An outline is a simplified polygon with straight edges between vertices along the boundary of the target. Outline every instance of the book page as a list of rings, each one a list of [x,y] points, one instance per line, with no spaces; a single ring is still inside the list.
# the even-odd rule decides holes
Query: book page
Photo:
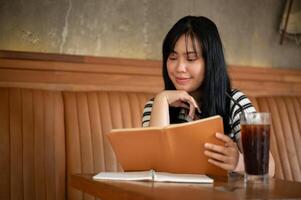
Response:
[[[213,183],[214,181],[213,179],[205,175],[195,174],[179,174],[163,172],[156,172],[152,170],[148,171],[126,172],[101,172],[92,177],[95,180],[108,180],[129,181],[145,181],[166,182],[171,182],[190,183]]]
[[[161,172],[155,172],[154,179],[154,181],[163,182],[173,182],[192,183],[213,183],[214,181],[213,179],[205,175],[195,174],[180,174]]]
[[[94,176],[93,177],[94,180],[116,180],[133,181],[142,181],[146,180],[151,181],[152,179],[152,172],[150,171],[138,171],[136,172],[101,172]]]

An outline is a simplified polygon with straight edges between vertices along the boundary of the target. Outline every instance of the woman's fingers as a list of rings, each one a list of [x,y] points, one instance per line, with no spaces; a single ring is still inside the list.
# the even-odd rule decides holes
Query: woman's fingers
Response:
[[[214,152],[223,153],[227,150],[226,149],[224,146],[217,145],[210,143],[205,143],[205,145],[204,145],[206,149]]]
[[[201,111],[198,105],[198,104],[194,98],[190,96],[192,101],[193,101],[193,103],[195,107],[198,111],[200,114],[201,112]]]
[[[197,103],[194,98],[187,93],[188,97],[187,95],[185,99],[182,99],[191,105],[191,107],[193,107],[194,109],[198,109],[199,113],[200,111],[200,110]]]
[[[165,94],[166,95],[168,102],[170,106],[178,107],[182,107],[190,110],[188,115],[193,119],[194,119],[195,113],[195,109],[197,109],[200,113],[200,110],[197,103],[194,98],[185,91],[179,91],[175,90],[177,91],[165,91],[164,95]]]
[[[195,111],[195,106],[191,104],[190,103],[189,114],[188,115],[190,116],[192,120],[194,119]]]
[[[233,169],[232,165],[230,165],[226,163],[219,162],[213,159],[208,159],[208,162],[212,164],[217,166],[226,170],[233,170],[232,167]]]
[[[220,133],[216,133],[216,137],[221,140],[227,143],[232,142],[234,141],[228,136],[224,134]]]
[[[205,146],[205,150],[204,154],[209,157],[208,162],[209,162],[217,166],[227,170],[231,170],[235,169],[236,165],[237,165],[239,152],[238,149],[237,144],[231,140],[231,138],[223,134],[217,132],[216,137],[221,140],[226,144],[224,146],[212,144],[210,143],[205,143],[204,148]]]
[[[216,137],[224,142],[225,142],[225,147],[236,147],[237,145],[230,137],[224,134],[220,133],[216,133]]]
[[[205,150],[204,154],[209,157],[219,161],[223,162],[227,161],[225,160],[228,158],[223,155],[219,153],[217,153],[210,151]]]
[[[178,107],[182,107],[188,109],[190,109],[190,106],[185,103],[181,101],[180,100],[179,105]]]
[[[191,97],[190,95],[188,99],[195,108],[198,108],[198,106],[195,100],[192,96]]]
[[[213,164],[226,170],[234,170],[237,164],[238,160],[238,155],[235,154],[238,154],[238,150],[234,151],[236,150],[232,147],[231,146],[232,150],[229,150],[227,149],[223,151],[221,150],[226,148],[221,146],[217,148],[216,146],[212,149],[214,149],[214,151],[210,150],[205,150],[204,154],[209,157],[208,162],[209,162]]]
[[[170,105],[170,106],[175,107],[180,107],[188,109],[190,109],[190,105],[180,100],[179,100],[171,104]]]
[[[230,156],[235,153],[238,149],[236,143],[232,142],[230,143],[225,143],[225,146],[217,145],[209,143],[205,143],[204,148],[205,146],[205,149],[209,151],[214,152],[228,156]]]
[[[183,98],[182,96],[181,101],[186,102],[188,105],[189,103],[189,113],[188,115],[192,118],[190,119],[194,119],[195,113],[195,109],[198,109],[199,110],[198,106],[194,98],[187,93],[184,93]]]

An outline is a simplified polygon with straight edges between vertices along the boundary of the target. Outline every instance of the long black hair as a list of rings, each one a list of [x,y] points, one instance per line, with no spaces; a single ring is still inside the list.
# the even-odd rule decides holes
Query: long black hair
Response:
[[[201,85],[197,90],[200,94],[201,98],[199,103],[201,110],[201,118],[203,118],[215,115],[221,115],[223,118],[225,134],[230,134],[231,128],[229,123],[230,115],[230,100],[226,95],[226,93],[231,94],[231,85],[228,73],[227,72],[222,43],[216,25],[208,18],[201,16],[187,16],[180,19],[171,29],[166,36],[163,43],[163,77],[165,86],[165,90],[177,90],[168,75],[167,68],[167,60],[171,52],[173,52],[176,43],[180,37],[184,34],[188,37],[192,38],[193,42],[195,38],[199,43],[201,52],[205,65],[205,70],[204,79]],[[170,108],[170,117],[171,123],[177,123],[177,117],[180,110],[176,108]]]

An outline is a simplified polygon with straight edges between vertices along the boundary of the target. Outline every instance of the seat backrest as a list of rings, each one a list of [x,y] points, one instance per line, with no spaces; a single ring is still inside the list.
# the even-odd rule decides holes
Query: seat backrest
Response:
[[[65,108],[66,138],[67,158],[67,177],[72,174],[81,173],[97,173],[101,171],[116,171],[120,169],[110,145],[105,135],[107,133],[114,128],[120,128],[141,127],[141,117],[144,105],[146,102],[152,95],[147,93],[131,92],[99,92],[63,92],[63,96]],[[70,187],[69,180],[68,178],[68,199],[90,199],[92,197]]]
[[[63,100],[60,92],[56,92],[26,89],[0,88],[0,179],[0,199],[9,199],[13,200],[28,199],[65,199],[65,148]]]

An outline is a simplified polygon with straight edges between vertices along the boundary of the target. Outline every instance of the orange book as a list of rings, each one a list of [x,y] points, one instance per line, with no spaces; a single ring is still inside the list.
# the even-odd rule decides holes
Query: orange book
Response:
[[[176,124],[163,127],[136,128],[124,129],[114,129],[109,133],[107,134],[116,156],[124,171],[142,171],[153,170],[157,172],[164,172],[190,174],[223,175],[222,176],[226,175],[226,171],[209,163],[208,161],[208,157],[204,155],[204,146],[205,142],[223,145],[223,142],[219,140],[215,137],[215,133],[218,132],[223,133],[223,119],[219,116],[213,116],[208,118],[180,124]]]

